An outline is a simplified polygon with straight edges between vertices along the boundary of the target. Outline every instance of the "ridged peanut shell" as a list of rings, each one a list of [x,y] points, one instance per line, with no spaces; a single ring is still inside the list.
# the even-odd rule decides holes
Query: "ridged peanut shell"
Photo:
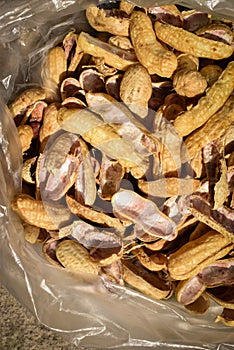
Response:
[[[119,219],[118,218],[114,218],[103,212],[100,212],[81,204],[73,198],[67,195],[66,196],[66,201],[68,206],[72,213],[78,216],[87,220],[89,220],[99,224],[106,225],[110,227],[120,228],[123,226]]]
[[[74,271],[87,273],[98,274],[98,269],[99,271],[98,265],[92,262],[89,255],[88,251],[81,245],[77,242],[72,240],[64,240],[60,243],[59,243],[56,249],[56,256],[59,261],[64,267]]]
[[[202,76],[200,72],[193,70],[195,71],[189,71],[185,69],[177,72],[175,74],[173,78],[173,85],[175,90],[179,95],[184,96],[191,98],[203,93],[207,87],[207,83],[206,79]]]
[[[234,88],[234,63],[232,60],[227,66],[217,81],[206,91],[206,95],[200,98],[197,104],[191,109],[181,114],[175,119],[174,126],[177,132],[181,136],[185,136],[189,134],[193,131],[197,129],[201,126],[222,107],[232,93]]]
[[[9,107],[9,108],[13,118],[14,117],[18,114],[22,113],[24,111],[30,106],[37,101],[45,99],[46,95],[45,94],[45,90],[41,88],[31,88],[33,89],[28,89],[24,91],[13,101]]]
[[[155,31],[158,38],[178,51],[190,54],[199,57],[208,58],[218,60],[230,57],[232,55],[234,48],[230,45],[224,43],[209,39],[201,37],[182,28],[176,27],[172,25],[165,23],[155,22]]]
[[[18,194],[12,203],[12,208],[26,223],[49,230],[57,230],[59,226],[59,223],[63,222],[68,221],[71,217],[70,213],[64,212],[63,207],[57,207],[47,203],[48,212],[45,208],[43,201],[34,199],[34,198],[26,194]]]
[[[177,67],[177,59],[174,53],[166,49],[157,41],[150,18],[144,13],[140,11],[135,11],[131,14],[130,21],[130,35],[135,52],[138,59],[143,66],[148,70],[150,74],[157,74],[164,77],[171,77],[173,73]]]
[[[230,125],[234,122],[234,96],[230,96],[221,109],[210,118],[202,127],[195,131],[186,138],[185,143],[190,159],[193,159],[200,150],[208,143],[213,140],[221,138]]]
[[[43,87],[45,88],[46,92],[46,98],[52,100],[56,99],[58,100],[59,99],[58,90],[58,84],[60,84],[62,80],[63,80],[67,70],[67,62],[65,52],[63,48],[59,46],[55,47],[54,47],[49,50],[45,59],[42,71],[42,79]]]
[[[219,233],[215,231],[210,231],[197,239],[190,241],[184,245],[176,251],[170,255],[168,263],[168,269],[170,276],[174,279],[178,280],[182,280],[193,277],[203,268],[210,265],[213,262],[221,258],[227,254],[232,249],[233,245],[230,240],[224,237]]]
[[[118,10],[114,11],[104,10],[106,9],[101,9],[95,6],[91,6],[87,8],[86,13],[86,17],[89,23],[95,30],[103,32],[107,32],[116,35],[128,36],[129,28],[129,18],[127,15],[123,16],[123,13]]]
[[[74,132],[81,135],[83,139],[99,149],[107,155],[112,158],[117,160],[124,166],[131,166],[136,165],[142,162],[142,157],[136,152],[132,148],[131,144],[125,141],[115,130],[111,125],[107,124],[99,118],[93,113],[87,109],[68,109],[64,108],[60,108],[58,116],[58,121],[61,126],[61,128],[67,131]]]
[[[122,80],[120,84],[120,97],[125,104],[127,104],[131,111],[138,115],[142,118],[146,117],[148,113],[148,102],[152,94],[152,85],[151,78],[146,68],[140,64],[136,64],[129,67],[125,73]]]

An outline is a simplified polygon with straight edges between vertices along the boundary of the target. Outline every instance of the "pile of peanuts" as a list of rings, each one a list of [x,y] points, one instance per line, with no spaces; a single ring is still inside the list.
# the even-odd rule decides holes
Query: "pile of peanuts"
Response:
[[[17,127],[22,148],[23,163],[22,178],[22,192],[13,199],[12,207],[22,220],[26,242],[33,244],[41,244],[45,259],[59,268],[102,276],[103,280],[131,288],[154,299],[168,299],[174,296],[189,312],[201,315],[209,309],[211,299],[224,308],[214,321],[234,326],[234,305],[233,301],[234,283],[234,115],[234,31],[233,21],[215,18],[208,14],[171,5],[140,9],[124,0],[108,6],[91,6],[86,11],[86,17],[94,34],[70,32],[46,53],[42,66],[41,85],[24,91],[8,106]]]

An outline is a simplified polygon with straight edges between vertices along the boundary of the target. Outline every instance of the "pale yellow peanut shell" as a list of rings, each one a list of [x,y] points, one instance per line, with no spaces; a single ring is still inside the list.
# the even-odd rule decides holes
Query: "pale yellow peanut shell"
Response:
[[[185,136],[189,134],[201,126],[213,115],[221,108],[231,94],[234,88],[234,63],[232,60],[227,66],[217,81],[207,90],[206,95],[199,99],[198,103],[191,109],[181,114],[176,118],[174,122],[174,126],[176,130],[180,136]]]
[[[164,178],[152,181],[139,180],[138,182],[138,186],[141,191],[152,196],[164,197],[168,197],[182,195],[187,195],[192,193],[197,189],[198,189],[200,185],[200,181],[195,179],[189,178],[188,179],[172,177],[167,177],[165,178]]]
[[[164,77],[171,77],[173,73],[177,67],[177,59],[175,55],[170,51],[166,49],[157,41],[150,18],[144,13],[140,11],[135,11],[137,12],[133,12],[130,18],[130,35],[135,52],[138,59],[143,66],[148,70],[150,74],[157,74]]]
[[[63,77],[63,76],[67,69],[67,63],[65,53],[62,47],[56,46],[58,47],[55,47],[51,48],[47,54],[44,64],[44,68],[43,66],[45,76],[48,80],[48,83],[52,82],[58,84],[60,83]],[[46,87],[47,79],[46,81],[45,79],[44,84]]]
[[[28,89],[24,91],[10,104],[9,108],[12,115],[12,117],[14,117],[22,112],[24,112],[26,109],[37,101],[43,100],[46,97],[45,90],[41,88],[31,88],[33,89]]]
[[[35,180],[32,175],[32,173],[31,171],[33,166],[36,164],[37,160],[37,156],[30,158],[24,161],[22,169],[22,179],[26,182],[31,184],[35,184]]]
[[[124,12],[130,15],[133,11],[135,5],[130,3],[130,2],[123,0],[121,0],[119,5],[119,9]]]
[[[234,96],[230,96],[221,109],[212,116],[200,129],[196,130],[190,135],[186,138],[185,143],[190,159],[193,159],[196,155],[207,143],[211,141],[222,137],[228,128],[234,121]]]
[[[127,17],[119,17],[112,15],[107,15],[105,10],[99,8],[95,6],[91,6],[87,8],[86,13],[86,17],[89,23],[95,30],[103,32],[108,32],[112,34],[117,35],[128,36],[129,32],[129,18]]]
[[[127,104],[131,111],[138,115],[142,118],[146,117],[148,113],[148,102],[152,94],[152,85],[151,78],[146,68],[140,64],[136,64],[131,66],[130,66],[124,74],[123,78],[120,85],[120,97],[125,104]]]
[[[43,117],[43,121],[42,125],[40,129],[39,135],[39,139],[41,144],[45,141],[48,140],[48,137],[56,132],[60,129],[60,125],[58,124],[57,117],[58,113],[59,105],[55,103],[52,103],[45,109]]]
[[[215,210],[223,206],[226,201],[228,197],[230,192],[227,177],[227,169],[226,160],[223,158],[221,158],[220,161],[220,170],[219,168],[220,176],[218,182],[216,182],[214,189],[214,202],[213,209]]]
[[[21,125],[17,128],[18,130],[19,136],[22,149],[22,153],[23,153],[29,149],[32,141],[33,135],[33,131],[30,125]]]
[[[219,316],[216,317],[215,322],[216,323],[221,322],[225,325],[230,327],[234,327],[234,321],[232,320],[228,320],[223,317],[219,315]]]
[[[108,227],[122,228],[123,226],[119,219],[118,218],[114,218],[103,212],[98,212],[93,209],[83,205],[71,197],[67,195],[66,196],[66,201],[68,206],[72,213],[80,217],[94,222],[100,224],[110,226]]]
[[[167,257],[160,253],[156,253],[149,255],[144,251],[143,247],[140,247],[132,250],[132,254],[141,262],[141,264],[149,270],[152,271],[160,271],[166,268]]]
[[[87,33],[81,32],[78,39],[78,44],[82,51],[86,53],[95,57],[101,57],[104,59],[105,63],[117,69],[126,70],[131,64],[136,63],[136,59],[134,55],[129,53],[128,51],[117,48],[109,44],[103,42],[98,39],[93,37]]]
[[[56,256],[59,261],[64,267],[76,272],[98,274],[98,265],[92,262],[89,255],[88,251],[81,245],[77,242],[72,240],[64,240],[60,243],[59,243],[56,249]]]
[[[102,151],[110,157],[117,160],[124,166],[131,166],[136,165],[142,162],[142,157],[134,151],[129,143],[119,136],[115,129],[98,118],[95,114],[88,110],[84,109],[79,110],[77,109],[72,109],[60,108],[58,116],[58,121],[62,129],[79,134],[83,137],[84,140],[88,142]]]
[[[24,193],[17,195],[14,199],[12,203],[12,209],[27,223],[39,227],[49,230],[57,230],[59,226],[59,223],[68,221],[71,217],[70,213],[64,211],[63,207],[57,205],[57,207],[47,203],[43,203],[41,200],[37,200],[30,196]]]
[[[42,84],[46,91],[46,98],[52,100],[54,99],[59,100],[58,91],[58,84],[64,79],[67,69],[67,62],[65,53],[62,47],[57,46],[50,49],[47,54],[45,58],[42,70]]]
[[[211,264],[211,263],[224,256],[232,249],[233,245],[230,240],[226,238],[221,234],[215,231],[210,231],[200,237],[189,242],[185,244],[180,248],[176,251],[170,255],[168,263],[168,270],[171,277],[177,280],[183,280],[195,276],[203,268]]]
[[[202,75],[207,81],[208,86],[212,86],[218,79],[223,71],[221,67],[215,64],[209,64],[205,66],[200,70],[200,72]]]
[[[127,37],[122,36],[118,35],[114,35],[116,36],[112,36],[108,39],[108,43],[115,46],[125,50],[133,50],[133,47],[129,38]]]
[[[190,54],[182,53],[177,56],[178,64],[177,71],[185,69],[195,71],[193,70],[197,71],[199,66],[199,58],[194,56]]]
[[[196,227],[192,232],[189,237],[189,240],[191,240],[199,238],[201,236],[205,233],[206,233],[210,231],[210,227],[205,224],[201,222],[199,222]]]
[[[233,47],[227,44],[209,39],[197,36],[197,35],[182,28],[176,27],[172,25],[164,23],[156,22],[155,25],[155,31],[158,38],[175,49],[181,52],[188,53],[198,57],[208,58],[218,60],[230,57],[234,51]]]
[[[173,85],[175,90],[178,94],[182,96],[186,96],[190,98],[202,94],[205,90],[207,86],[207,82],[205,78],[202,76],[200,72],[193,70],[195,71],[184,69],[176,72],[173,77]]]
[[[38,243],[38,239],[40,234],[40,227],[37,227],[33,225],[28,224],[24,224],[24,237],[26,241],[32,244]]]
[[[234,34],[231,28],[227,25],[223,23],[211,23],[209,24],[204,26],[198,29],[196,32],[197,35],[211,34],[220,33],[221,39],[225,42],[231,45],[233,41],[234,37]]]

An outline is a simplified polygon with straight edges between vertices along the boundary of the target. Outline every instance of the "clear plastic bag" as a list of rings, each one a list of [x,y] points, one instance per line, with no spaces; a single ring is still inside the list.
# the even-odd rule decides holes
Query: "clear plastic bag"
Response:
[[[42,324],[60,333],[74,344],[85,347],[94,347],[102,349],[143,349],[152,348],[163,349],[174,348],[203,350],[208,349],[226,350],[234,348],[234,335],[232,329],[212,322],[222,309],[214,304],[204,317],[193,317],[174,301],[154,301],[134,291],[109,283],[104,286],[100,277],[69,273],[46,262],[39,248],[32,246],[24,240],[22,224],[10,209],[10,203],[13,196],[21,190],[21,168],[22,162],[17,131],[6,105],[13,98],[26,87],[40,85],[40,66],[43,55],[54,42],[62,38],[71,28],[90,31],[84,15],[84,9],[95,1],[55,0],[35,0],[28,2],[24,0],[17,1],[1,1],[1,23],[0,28],[1,68],[0,76],[1,88],[1,98],[0,102],[1,116],[0,133],[1,137],[0,196],[0,280],[16,298],[33,313]],[[234,10],[231,1],[194,0],[177,2],[178,4],[206,11],[230,18],[234,18]],[[174,1],[148,1],[134,1],[137,5],[146,7],[164,4]]]

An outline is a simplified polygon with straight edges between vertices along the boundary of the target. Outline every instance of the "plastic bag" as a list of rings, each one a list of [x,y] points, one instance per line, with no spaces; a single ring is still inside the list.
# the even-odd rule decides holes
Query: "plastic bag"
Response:
[[[92,1],[59,0],[17,1],[1,2],[1,23],[0,28],[1,70],[0,74],[1,90],[1,116],[0,133],[1,137],[0,196],[0,277],[1,281],[16,298],[33,313],[42,324],[60,333],[77,346],[116,349],[145,349],[149,348],[166,349],[170,348],[193,349],[234,349],[234,336],[232,329],[211,322],[222,308],[214,304],[205,316],[195,317],[188,314],[180,305],[172,301],[154,301],[134,291],[111,284],[104,286],[100,278],[69,273],[47,263],[42,255],[40,247],[36,248],[24,241],[22,224],[10,209],[10,202],[15,193],[19,192],[21,187],[20,174],[22,162],[16,128],[7,108],[6,104],[27,86],[40,84],[40,65],[43,54],[57,40],[62,38],[72,28],[78,30],[89,30],[83,11]],[[230,18],[234,18],[234,11],[231,1],[208,1],[196,0],[176,2],[182,5],[218,14]],[[148,1],[135,1],[136,5],[152,6],[164,4],[174,1]]]

